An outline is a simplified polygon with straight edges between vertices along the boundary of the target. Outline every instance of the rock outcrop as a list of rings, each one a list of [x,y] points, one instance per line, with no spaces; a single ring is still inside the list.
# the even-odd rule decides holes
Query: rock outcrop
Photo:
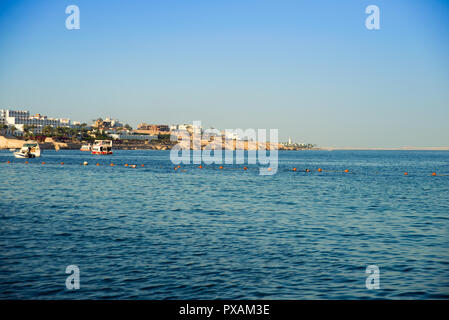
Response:
[[[9,138],[2,136],[0,136],[0,149],[18,149],[22,147],[24,143],[24,140],[21,140],[13,138]]]
[[[52,138],[47,137],[44,142],[53,144],[55,150],[58,151],[61,149],[67,149],[68,147],[67,143],[63,143],[54,141]]]

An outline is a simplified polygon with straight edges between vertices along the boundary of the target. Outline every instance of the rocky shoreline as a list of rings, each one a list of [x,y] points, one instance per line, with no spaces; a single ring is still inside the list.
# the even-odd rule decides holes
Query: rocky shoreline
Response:
[[[168,141],[150,141],[152,142],[137,141],[133,142],[129,141],[126,142],[122,141],[113,141],[113,149],[118,150],[168,150],[172,149],[175,143]],[[79,150],[83,143],[79,142],[61,142],[55,141],[51,138],[46,138],[44,142],[39,142],[40,148],[44,150]],[[242,150],[240,149],[249,150],[257,150],[263,148],[263,145],[256,142],[249,142],[247,141],[239,143],[234,141],[229,144],[222,143],[222,149]],[[26,140],[9,137],[0,136],[0,149],[20,149]],[[320,150],[317,148],[302,148],[286,147],[278,143],[277,148],[279,150]],[[212,142],[206,141],[201,141],[201,149],[205,149]],[[270,150],[271,146],[269,142],[265,146],[266,150]],[[193,150],[191,145],[186,147]],[[179,143],[182,145],[182,141]]]

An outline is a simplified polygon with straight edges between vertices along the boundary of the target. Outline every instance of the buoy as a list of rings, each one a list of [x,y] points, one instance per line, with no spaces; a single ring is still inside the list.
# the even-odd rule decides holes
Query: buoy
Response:
[[[322,172],[322,169],[321,168],[317,168],[319,169],[316,171],[321,172]]]
[[[202,166],[201,164],[200,166],[197,167],[201,169],[202,167]]]
[[[297,168],[293,168],[293,171],[297,171]]]
[[[144,164],[142,164],[141,167],[144,167]]]
[[[25,160],[25,164],[28,164],[30,162],[26,161]]]
[[[64,162],[59,163],[62,165],[64,165]]]
[[[86,161],[82,164],[86,166],[88,165],[88,162]]]
[[[177,168],[181,168],[180,164],[179,166],[178,164]]]
[[[174,169],[175,170],[177,170],[179,168],[175,166]]]
[[[100,164],[98,163],[96,163],[96,166],[100,166]]]
[[[220,166],[219,169],[223,169],[223,166]]]
[[[125,164],[125,167],[129,166],[127,165],[129,164]]]
[[[405,173],[403,174],[407,176],[409,174],[407,172],[403,172]]]
[[[433,171],[432,176],[436,176],[437,174],[438,173],[434,172]]]
[[[242,169],[244,170],[247,170],[248,168],[246,166]]]
[[[11,163],[11,161],[7,161],[7,163]]]
[[[47,163],[46,162],[42,162],[43,165]]]
[[[115,165],[113,164],[112,162],[110,165],[111,167]]]
[[[343,172],[348,173],[350,171],[347,169]]]

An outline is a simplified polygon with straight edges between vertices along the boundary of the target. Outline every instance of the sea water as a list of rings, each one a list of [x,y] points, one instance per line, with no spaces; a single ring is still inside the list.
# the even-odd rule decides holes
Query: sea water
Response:
[[[219,165],[184,165],[176,171],[169,159],[169,151],[116,151],[110,156],[95,156],[79,151],[44,151],[40,159],[14,159],[10,151],[0,151],[0,299],[219,299],[417,299],[449,298],[449,151],[279,151],[279,172],[272,176],[260,176],[257,165],[232,165],[219,170]],[[74,264],[80,269],[80,290],[69,290],[66,286],[66,268]],[[366,267],[375,264],[379,269],[379,289],[368,289]]]

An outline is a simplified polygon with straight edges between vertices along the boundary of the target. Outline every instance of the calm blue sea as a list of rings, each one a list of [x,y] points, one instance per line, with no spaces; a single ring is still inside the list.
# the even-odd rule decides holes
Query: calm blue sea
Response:
[[[169,151],[117,151],[111,156],[95,156],[77,151],[45,151],[40,159],[31,159],[29,165],[22,159],[14,159],[10,151],[0,151],[0,299],[329,299],[419,299],[449,298],[449,152],[423,151],[279,151],[280,170],[275,176],[259,176],[257,165],[248,165],[248,171],[242,170],[243,165],[227,166],[221,171],[217,165],[198,167],[190,165],[175,171],[169,160]],[[65,286],[67,265],[77,265],[80,269],[80,290],[70,291]],[[380,290],[368,290],[365,285],[367,265],[377,265],[380,270]],[[135,168],[125,167],[125,163],[139,165]],[[88,160],[89,166],[79,165]]]

